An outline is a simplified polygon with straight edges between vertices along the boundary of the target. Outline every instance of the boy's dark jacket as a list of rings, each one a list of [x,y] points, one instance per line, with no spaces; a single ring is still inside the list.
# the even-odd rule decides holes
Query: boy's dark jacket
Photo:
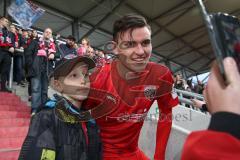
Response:
[[[62,108],[63,103],[58,103],[60,99],[67,101],[62,97],[55,95],[56,101],[49,100],[46,104],[53,106],[44,106],[44,108],[35,115],[33,116],[27,136],[24,142],[20,153],[19,160],[40,160],[44,159],[51,160],[101,160],[102,154],[101,156],[102,148],[99,134],[99,130],[96,125],[95,121],[90,121],[86,123],[88,142],[86,140],[86,136],[81,122],[77,122],[73,123],[65,122],[57,117],[55,113],[55,109],[59,104]]]

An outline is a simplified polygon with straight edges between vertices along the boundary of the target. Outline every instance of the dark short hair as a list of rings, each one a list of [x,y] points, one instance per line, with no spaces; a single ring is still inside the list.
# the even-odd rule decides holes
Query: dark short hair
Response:
[[[113,40],[117,42],[118,38],[122,36],[127,30],[131,30],[130,31],[131,34],[133,30],[137,28],[141,28],[146,26],[151,32],[151,29],[146,20],[143,16],[138,15],[134,14],[129,14],[127,15],[126,15],[116,21],[115,22],[113,26]]]
[[[72,41],[76,42],[76,40],[74,36],[70,35],[65,39],[73,40]]]
[[[5,16],[0,16],[0,19],[5,19],[10,20]]]

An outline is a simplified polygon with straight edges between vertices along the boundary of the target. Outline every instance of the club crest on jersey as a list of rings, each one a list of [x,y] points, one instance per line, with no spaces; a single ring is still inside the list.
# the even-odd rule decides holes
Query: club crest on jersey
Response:
[[[156,97],[156,93],[157,87],[153,85],[147,85],[149,86],[145,86],[144,89],[144,94],[147,99],[152,100]]]

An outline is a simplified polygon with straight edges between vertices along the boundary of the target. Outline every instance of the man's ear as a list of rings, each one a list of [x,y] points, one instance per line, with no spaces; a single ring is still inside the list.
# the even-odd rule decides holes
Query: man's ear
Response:
[[[117,46],[117,42],[113,41],[108,41],[104,46],[104,52],[107,53],[112,53],[116,55],[118,54]]]
[[[113,41],[113,47],[114,45],[112,52],[115,54],[113,55],[118,55],[119,53],[119,47],[116,45],[118,45],[117,42]]]

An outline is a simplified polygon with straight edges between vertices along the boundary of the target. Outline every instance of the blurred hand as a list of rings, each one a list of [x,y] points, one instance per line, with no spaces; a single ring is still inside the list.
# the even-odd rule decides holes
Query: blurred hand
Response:
[[[54,54],[50,54],[48,58],[50,60],[54,59],[55,55],[54,57]]]
[[[206,104],[206,102],[196,99],[191,99],[192,103],[193,101],[193,106],[197,108],[201,109],[203,104]]]
[[[56,39],[60,38],[62,36],[58,33],[56,36]]]
[[[11,53],[14,53],[14,48],[12,47],[10,47],[8,51]]]
[[[212,113],[224,111],[225,112],[231,112],[236,114],[240,114],[240,76],[235,60],[232,58],[228,57],[224,59],[224,67],[227,81],[227,85],[225,84],[218,67],[216,63],[214,63],[213,67],[212,67],[210,76],[205,90],[204,91],[204,96],[207,103],[209,112]]]

